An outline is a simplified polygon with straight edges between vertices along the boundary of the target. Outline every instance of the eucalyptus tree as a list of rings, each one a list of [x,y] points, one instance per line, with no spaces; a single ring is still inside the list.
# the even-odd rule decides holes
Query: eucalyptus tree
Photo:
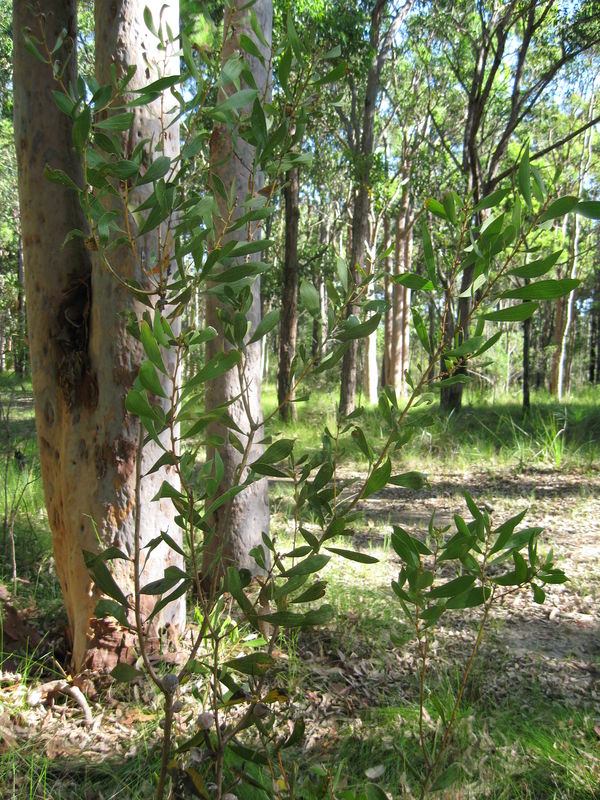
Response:
[[[248,136],[239,136],[239,124],[235,128],[216,120],[210,142],[210,178],[218,205],[215,232],[215,240],[247,242],[249,253],[257,253],[263,246],[252,247],[261,238],[262,226],[256,223],[230,230],[232,222],[250,208],[265,187],[264,173],[256,159],[256,148]],[[208,385],[206,397],[207,411],[227,405],[229,414],[237,425],[240,443],[225,440],[219,451],[223,469],[220,491],[228,491],[240,477],[238,471],[245,469],[245,462],[257,460],[264,451],[261,398],[261,342],[245,343],[243,367],[228,372]],[[260,544],[269,527],[268,482],[264,479],[255,482],[214,513],[214,533],[204,555],[205,578],[211,583],[232,563],[254,572],[262,570],[250,553],[253,547]],[[247,52],[247,40],[255,38],[247,2],[235,0],[225,8],[223,43],[221,58],[223,69],[229,63],[242,64],[242,56],[252,72],[241,75],[252,98],[246,112],[251,117],[253,102],[264,102],[270,92],[270,77],[273,0],[257,0],[251,8],[262,34],[251,52]],[[215,291],[208,297],[207,320],[220,334],[206,346],[209,359],[230,346],[224,334],[224,325],[234,326],[243,320],[242,339],[251,339],[261,321],[260,280],[256,276],[241,308],[231,305],[225,296]],[[221,87],[222,101],[226,99],[226,91],[236,91],[237,78]],[[214,433],[222,435],[227,432],[217,426]],[[213,449],[209,448],[209,458],[214,457]]]
[[[552,0],[532,0],[525,4],[519,1],[478,0],[477,4],[459,2],[437,8],[431,20],[436,36],[444,50],[448,64],[466,101],[461,147],[462,188],[471,194],[476,204],[494,188],[507,173],[501,171],[512,136],[519,135],[523,142],[527,137],[527,127],[538,104],[564,68],[600,42],[597,4],[584,0],[564,9]],[[457,336],[460,341],[468,335],[474,267],[470,264],[462,273],[459,296],[447,329],[448,338]],[[460,407],[463,384],[457,383],[442,391],[442,404],[447,410]],[[437,112],[433,109],[434,124],[439,125],[435,118]]]
[[[145,236],[127,209],[140,205],[151,192],[152,178],[128,187],[125,197],[112,184],[118,176],[97,167],[96,148],[127,160],[129,165],[148,164],[158,146],[164,155],[174,155],[179,147],[178,126],[161,113],[161,100],[113,113],[109,102],[116,91],[121,106],[134,99],[158,60],[169,75],[179,65],[144,23],[144,2],[135,0],[97,1],[95,11],[96,77],[85,82],[76,72],[77,13],[75,1],[43,0],[34,8],[24,1],[13,5],[15,125],[32,373],[41,467],[58,577],[63,592],[73,643],[73,662],[76,669],[102,656],[102,643],[111,643],[109,622],[93,622],[94,611],[102,591],[91,583],[83,552],[113,546],[131,557],[137,536],[143,547],[162,529],[177,539],[173,507],[168,501],[150,503],[163,479],[177,480],[166,465],[139,482],[139,476],[157,460],[158,443],[141,444],[139,423],[126,411],[125,398],[132,387],[143,358],[143,346],[128,333],[128,313],[141,313],[142,303],[153,305],[160,299],[160,283],[171,269],[171,245],[157,229]],[[91,215],[106,235],[118,228],[137,238],[137,261],[128,247],[115,242],[109,258],[100,258],[75,190],[79,189]],[[178,565],[181,557],[163,543],[149,552],[142,574],[146,581],[163,574],[165,564]],[[180,598],[156,614],[154,628],[169,623],[178,628],[185,622],[185,602]],[[113,575],[124,593],[134,593],[133,562],[124,556],[113,563]],[[148,11],[177,33],[178,6],[150,2]],[[101,193],[98,201],[82,191],[85,178]],[[92,120],[97,125],[94,143],[88,141]],[[136,282],[140,293],[132,294],[128,282]],[[90,94],[94,116],[83,100]],[[55,182],[44,181],[43,172]]]

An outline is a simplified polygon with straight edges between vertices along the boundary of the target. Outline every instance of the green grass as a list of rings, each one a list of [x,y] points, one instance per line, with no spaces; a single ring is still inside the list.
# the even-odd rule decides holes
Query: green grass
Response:
[[[409,469],[425,464],[431,470],[441,463],[446,468],[467,469],[471,467],[500,466],[522,469],[531,465],[588,469],[600,460],[600,416],[593,391],[588,390],[561,404],[546,394],[535,395],[530,412],[524,416],[519,400],[514,397],[496,398],[493,404],[467,394],[461,411],[448,415],[433,405],[411,409],[406,422],[412,433],[412,438],[395,457],[399,464]],[[321,433],[326,425],[334,434],[337,395],[321,389],[311,392],[308,403],[298,403],[298,422],[284,424],[276,417],[269,422],[266,432],[274,436],[279,433],[296,438],[301,452],[315,452],[322,446]],[[374,450],[384,444],[387,432],[378,408],[364,408],[356,422],[364,431]],[[367,463],[348,432],[341,438],[340,447],[349,465],[363,469]],[[267,385],[263,390],[263,407],[268,415],[276,406],[276,393],[274,387]]]
[[[352,702],[344,713],[323,720],[323,736],[311,750],[294,752],[300,771],[298,799],[314,800],[319,782],[328,798],[328,780],[338,780],[338,793],[364,786],[369,770],[383,766],[383,777],[375,779],[394,799],[415,796],[423,757],[418,738],[418,685],[415,670],[403,669],[399,680],[393,666],[411,648],[401,610],[389,587],[389,577],[380,568],[332,561],[327,567],[328,601],[333,604],[337,615],[330,627],[304,635],[286,634],[279,644],[288,657],[277,679],[289,690],[293,702],[311,716],[306,699],[309,692],[328,692],[356,667],[355,687],[350,690]],[[490,688],[509,662],[490,658],[484,650],[471,677],[446,758],[463,763],[462,785],[436,795],[441,798],[475,797],[508,800],[593,800],[600,797],[598,715],[582,705],[571,707],[547,698],[530,678],[520,678],[500,701]],[[531,413],[524,418],[517,398],[505,398],[492,404],[467,396],[462,412],[448,416],[433,408],[417,408],[408,414],[413,437],[395,458],[397,468],[449,473],[462,470],[543,468],[587,470],[598,467],[600,451],[600,418],[596,396],[589,390],[560,405],[545,395],[536,396]],[[0,752],[0,798],[16,799],[68,800],[91,797],[147,798],[151,796],[152,772],[158,763],[153,743],[158,734],[157,722],[131,725],[136,752],[131,758],[117,757],[109,752],[93,758],[67,759],[46,755],[43,741],[33,738]],[[39,478],[27,491],[15,525],[17,572],[28,584],[19,584],[19,603],[31,606],[42,630],[51,630],[64,610],[52,565],[50,537],[43,506],[42,486]],[[0,428],[0,470],[7,463],[7,491],[12,498],[22,477],[12,457],[16,441],[34,461],[36,454],[29,384],[22,388],[6,375],[0,375],[0,391],[4,400],[12,393],[10,448]],[[297,438],[300,451],[317,452],[322,446],[320,434],[325,424],[335,432],[335,397],[322,388],[313,392],[309,403],[299,404],[299,422],[285,425],[274,418],[268,425],[267,434]],[[446,661],[432,670],[427,707],[431,720],[428,735],[435,736],[437,706],[430,699],[434,694],[448,714],[456,689],[458,663]],[[271,482],[272,528],[284,533],[292,506],[292,487],[285,481]],[[15,660],[24,684],[52,674],[52,658],[29,653]],[[385,441],[386,432],[377,409],[366,409],[358,420],[374,449]],[[348,432],[339,443],[350,469],[365,469],[366,463]],[[0,694],[0,710],[17,720],[25,700],[9,705]],[[385,559],[390,551],[385,535],[374,537],[373,553]],[[275,389],[268,385],[263,391],[266,414],[275,407]],[[316,665],[340,668],[330,679],[312,668]],[[11,569],[5,551],[0,578],[6,584]],[[370,685],[369,670],[383,676]],[[0,490],[0,520],[3,514],[4,490]],[[10,664],[0,652],[0,667]],[[125,698],[122,708],[134,706]],[[501,628],[490,636],[501,638]],[[378,522],[385,534],[385,519]]]

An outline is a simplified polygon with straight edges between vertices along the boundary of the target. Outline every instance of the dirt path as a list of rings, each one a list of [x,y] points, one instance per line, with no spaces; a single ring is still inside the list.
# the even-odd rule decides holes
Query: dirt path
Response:
[[[460,489],[465,487],[477,502],[488,504],[497,522],[501,521],[528,507],[524,525],[544,527],[541,542],[542,552],[553,547],[556,563],[570,578],[567,584],[547,587],[546,603],[537,605],[529,594],[522,593],[506,600],[503,607],[496,609],[485,647],[485,658],[505,658],[509,651],[514,666],[509,670],[511,682],[536,672],[547,695],[561,698],[568,704],[577,704],[600,711],[600,470],[568,473],[538,469],[521,472],[450,473],[430,476],[430,487],[418,492],[389,488],[363,505],[369,532],[366,537],[377,540],[393,523],[400,524],[412,533],[426,530],[432,512],[438,525],[450,524],[455,513],[471,519]],[[441,635],[448,637],[453,633],[442,628]],[[497,690],[502,694],[507,690],[499,685]],[[383,519],[389,524],[381,527]]]

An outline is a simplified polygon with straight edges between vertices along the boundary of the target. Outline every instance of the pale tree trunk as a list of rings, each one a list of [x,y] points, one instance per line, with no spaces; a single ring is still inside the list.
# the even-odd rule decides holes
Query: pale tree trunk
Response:
[[[407,287],[395,283],[393,287],[392,300],[392,352],[390,378],[390,383],[398,394],[405,394],[406,384],[404,373],[409,367],[410,326],[411,322],[411,290]],[[395,275],[411,271],[413,243],[411,211],[407,205],[403,203],[396,219],[395,242]]]
[[[558,350],[558,360],[556,393],[559,401],[562,401],[566,388],[566,371],[568,344],[573,322],[574,313],[575,291],[571,291],[565,300],[564,317],[564,322]],[[579,256],[581,229],[581,216],[575,215],[573,239],[572,244],[570,278],[576,278],[579,266]]]
[[[567,357],[569,341],[572,334],[572,327],[574,316],[575,292],[571,291],[566,299],[563,330],[560,340],[558,365],[557,388],[558,399],[562,400],[568,382],[565,377],[567,372]],[[580,197],[583,186],[584,180],[592,161],[592,127],[585,132],[580,160],[577,187],[577,193]],[[579,262],[580,242],[582,225],[580,215],[575,215],[571,254],[571,265],[570,278],[576,279],[579,269]],[[588,113],[588,121],[592,120],[594,113],[594,99],[593,94]]]
[[[50,69],[25,52],[20,33],[25,26],[38,31],[38,22],[25,1],[14,4],[15,57],[15,122],[31,363],[41,467],[58,577],[63,593],[72,636],[73,664],[78,670],[109,646],[120,641],[120,633],[107,622],[89,626],[100,594],[91,584],[81,551],[115,545],[131,556],[134,548],[137,421],[125,412],[125,398],[137,374],[142,357],[141,347],[127,335],[121,311],[139,308],[77,238],[61,249],[65,236],[72,228],[86,228],[76,194],[41,178],[45,163],[61,169],[82,185],[81,168],[71,144],[71,121],[56,108],[50,96],[54,85]],[[111,60],[121,73],[126,63],[138,63],[137,87],[145,81],[146,55],[151,61],[157,46],[142,22],[143,3],[134,2],[96,3],[96,48],[100,77],[106,76]],[[170,502],[150,502],[163,479],[175,480],[169,469],[145,478],[142,483],[141,528],[142,545],[163,529],[178,538]],[[49,41],[53,43],[63,27],[68,31],[67,41],[76,41],[76,10],[74,0],[45,0],[40,4]],[[163,576],[164,567],[179,562],[179,557],[161,546],[149,556],[141,583]],[[156,122],[138,107],[131,142],[157,134]],[[184,625],[186,604],[182,598],[158,615],[157,624]],[[114,576],[126,595],[133,593],[132,563],[124,560],[115,561]],[[114,253],[114,265],[127,277],[144,278],[132,271],[130,255]],[[158,458],[158,448],[154,445],[144,450],[142,473]],[[178,130],[172,128],[163,146],[171,155],[178,146]],[[76,65],[73,57],[65,70],[65,84],[75,84]],[[158,249],[151,236],[141,244],[149,254]],[[169,18],[172,29],[177,30],[177,9],[170,5]],[[63,63],[69,54],[61,50],[56,55]],[[100,542],[96,539],[89,517],[97,526]],[[151,3],[156,18],[161,4]]]
[[[367,402],[372,405],[377,403],[378,393],[377,350],[377,331],[373,331],[367,338],[362,340],[363,364],[362,385]],[[372,275],[376,251],[376,245],[378,225],[371,214],[369,221],[371,231],[369,244],[366,248],[367,260],[367,272]],[[372,280],[369,284],[366,297],[368,301],[375,300],[375,286]]]
[[[531,317],[523,322],[523,342],[522,365],[523,374],[522,383],[522,406],[523,412],[529,411],[530,407],[530,356],[531,334]]]
[[[390,384],[390,380],[392,363],[393,341],[393,284],[390,277],[392,273],[393,265],[392,253],[388,253],[385,260],[384,291],[384,296],[387,306],[384,318],[384,349],[382,362],[381,379],[381,386],[384,387]],[[384,218],[384,248],[389,251],[391,244],[391,223],[389,215],[387,213]]]
[[[14,347],[15,369],[15,373],[21,378],[25,376],[26,348],[25,290],[24,262],[23,257],[23,245],[20,224],[17,210],[15,210],[15,229],[18,233],[17,272],[18,287],[17,304],[17,324],[16,339]]]
[[[374,55],[368,72],[363,115],[360,147],[355,156],[360,160],[359,177],[354,188],[349,269],[353,284],[358,281],[358,267],[364,267],[365,245],[368,233],[368,223],[370,207],[370,184],[371,162],[374,149],[374,126],[380,77],[385,55],[381,49],[380,36],[382,20],[387,4],[386,0],[377,0],[371,16],[370,42]],[[340,398],[340,414],[345,417],[355,409],[357,380],[358,340],[352,340],[342,359]],[[357,306],[351,305],[348,309],[348,315],[357,314],[359,310]]]
[[[285,210],[285,250],[280,325],[279,352],[277,386],[280,418],[284,421],[295,420],[297,415],[291,376],[291,367],[296,349],[296,339],[298,316],[298,235],[299,213],[299,169],[296,167],[288,171],[284,188]]]
[[[262,532],[269,532],[268,484],[265,478],[254,483],[235,497],[231,504],[224,504],[215,514],[212,522],[215,532],[206,546],[203,570],[205,582],[212,586],[229,564],[248,569],[254,574],[261,572],[249,551],[262,543]],[[233,401],[227,410],[244,434],[236,434],[245,448],[250,443],[248,463],[255,460],[264,452],[261,401],[261,343],[256,343],[246,347],[241,386],[239,370],[233,370],[207,384],[206,409]],[[266,65],[270,63],[270,48],[272,25],[272,0],[258,0],[252,7],[267,43],[267,49],[258,41],[251,26],[246,0],[234,0],[225,13],[222,64],[238,53],[248,62],[261,98],[268,94],[269,78]],[[257,194],[264,187],[264,175],[254,167],[254,148],[224,124],[217,122],[211,135],[210,152],[211,174],[219,176],[228,194],[233,190],[235,218],[241,216],[243,203],[250,193]],[[219,450],[224,464],[224,477],[220,489],[224,492],[236,482],[236,475],[242,456],[233,446],[228,443]],[[217,313],[219,306],[215,296],[209,296],[207,303],[207,322],[219,330],[219,336],[207,345],[207,357],[212,357],[226,346]],[[251,335],[260,321],[260,286],[258,278],[252,286],[252,303],[248,316]],[[243,51],[239,43],[242,35],[249,37],[263,53],[265,63]],[[243,228],[224,235],[224,242],[232,238],[247,241],[248,231]],[[221,196],[215,192],[222,218],[226,220],[227,215]],[[216,219],[217,235],[222,231],[224,223],[222,219]],[[259,227],[252,227],[254,238],[261,233]],[[226,430],[215,428],[216,432],[227,437]],[[244,401],[238,399],[243,389]],[[212,458],[215,453],[209,452],[207,457]],[[228,86],[228,93],[236,90]]]

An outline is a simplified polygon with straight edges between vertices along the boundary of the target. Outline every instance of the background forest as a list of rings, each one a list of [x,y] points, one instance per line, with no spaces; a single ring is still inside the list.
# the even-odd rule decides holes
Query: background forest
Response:
[[[0,589],[0,794],[10,798],[399,798],[403,797],[596,798],[600,779],[599,639],[600,235],[600,8],[595,1],[522,0],[465,2],[270,0],[163,4],[0,1],[0,502],[3,556]]]

